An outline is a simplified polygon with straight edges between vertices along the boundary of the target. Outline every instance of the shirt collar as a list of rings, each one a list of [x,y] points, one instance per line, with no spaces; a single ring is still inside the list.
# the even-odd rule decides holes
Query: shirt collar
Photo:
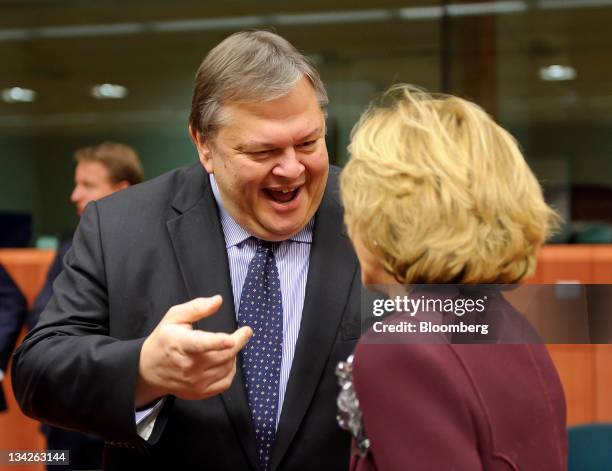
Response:
[[[220,212],[220,217],[226,244],[226,249],[240,244],[252,236],[249,232],[237,223],[224,207],[217,183],[213,174],[209,174],[209,178],[212,190],[218,207]],[[289,239],[294,242],[307,243],[311,244],[313,238],[314,216],[302,230]]]

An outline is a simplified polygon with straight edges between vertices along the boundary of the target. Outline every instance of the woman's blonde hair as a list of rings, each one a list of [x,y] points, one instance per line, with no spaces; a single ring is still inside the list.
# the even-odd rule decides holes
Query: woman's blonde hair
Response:
[[[341,174],[341,192],[345,207],[345,220],[352,234],[356,233],[365,247],[377,257],[384,268],[401,283],[515,283],[533,275],[538,249],[557,224],[558,216],[544,201],[540,186],[525,161],[514,138],[497,124],[477,105],[457,97],[444,95],[431,95],[415,87],[403,84],[394,86],[385,94],[381,105],[373,105],[364,114],[353,130],[349,151],[351,158]]]

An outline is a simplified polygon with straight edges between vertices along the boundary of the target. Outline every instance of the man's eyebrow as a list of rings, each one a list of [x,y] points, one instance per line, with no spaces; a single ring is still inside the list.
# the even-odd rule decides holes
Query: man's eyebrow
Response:
[[[318,127],[314,129],[298,141],[306,141],[316,136],[320,136],[322,132],[322,129],[319,125]]]
[[[278,148],[277,144],[271,143],[264,141],[251,140],[244,143],[236,145],[233,149],[239,152],[247,152],[252,151],[255,149],[261,149],[272,150]],[[299,142],[306,141],[316,136],[319,136],[322,132],[322,127],[318,126],[303,137],[297,140]]]
[[[258,141],[252,140],[245,143],[236,145],[233,149],[239,152],[246,152],[253,151],[253,149],[271,149],[276,148],[275,144],[264,142],[266,141]]]

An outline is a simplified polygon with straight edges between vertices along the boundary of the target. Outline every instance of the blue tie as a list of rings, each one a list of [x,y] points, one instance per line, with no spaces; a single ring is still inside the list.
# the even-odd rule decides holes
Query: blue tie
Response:
[[[252,422],[254,426],[258,457],[262,470],[267,469],[270,457],[270,453],[275,437],[282,352],[283,330],[283,310],[279,276],[271,242],[257,240],[257,250],[249,265],[247,274],[241,294],[238,321],[239,326],[250,325],[254,334],[241,353],[242,364]]]

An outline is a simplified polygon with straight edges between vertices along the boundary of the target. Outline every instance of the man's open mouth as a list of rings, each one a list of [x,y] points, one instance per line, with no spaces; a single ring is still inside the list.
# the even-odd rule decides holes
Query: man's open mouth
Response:
[[[270,198],[276,202],[281,203],[287,203],[295,199],[299,193],[302,187],[301,186],[297,187],[277,189],[264,189],[264,191]]]

